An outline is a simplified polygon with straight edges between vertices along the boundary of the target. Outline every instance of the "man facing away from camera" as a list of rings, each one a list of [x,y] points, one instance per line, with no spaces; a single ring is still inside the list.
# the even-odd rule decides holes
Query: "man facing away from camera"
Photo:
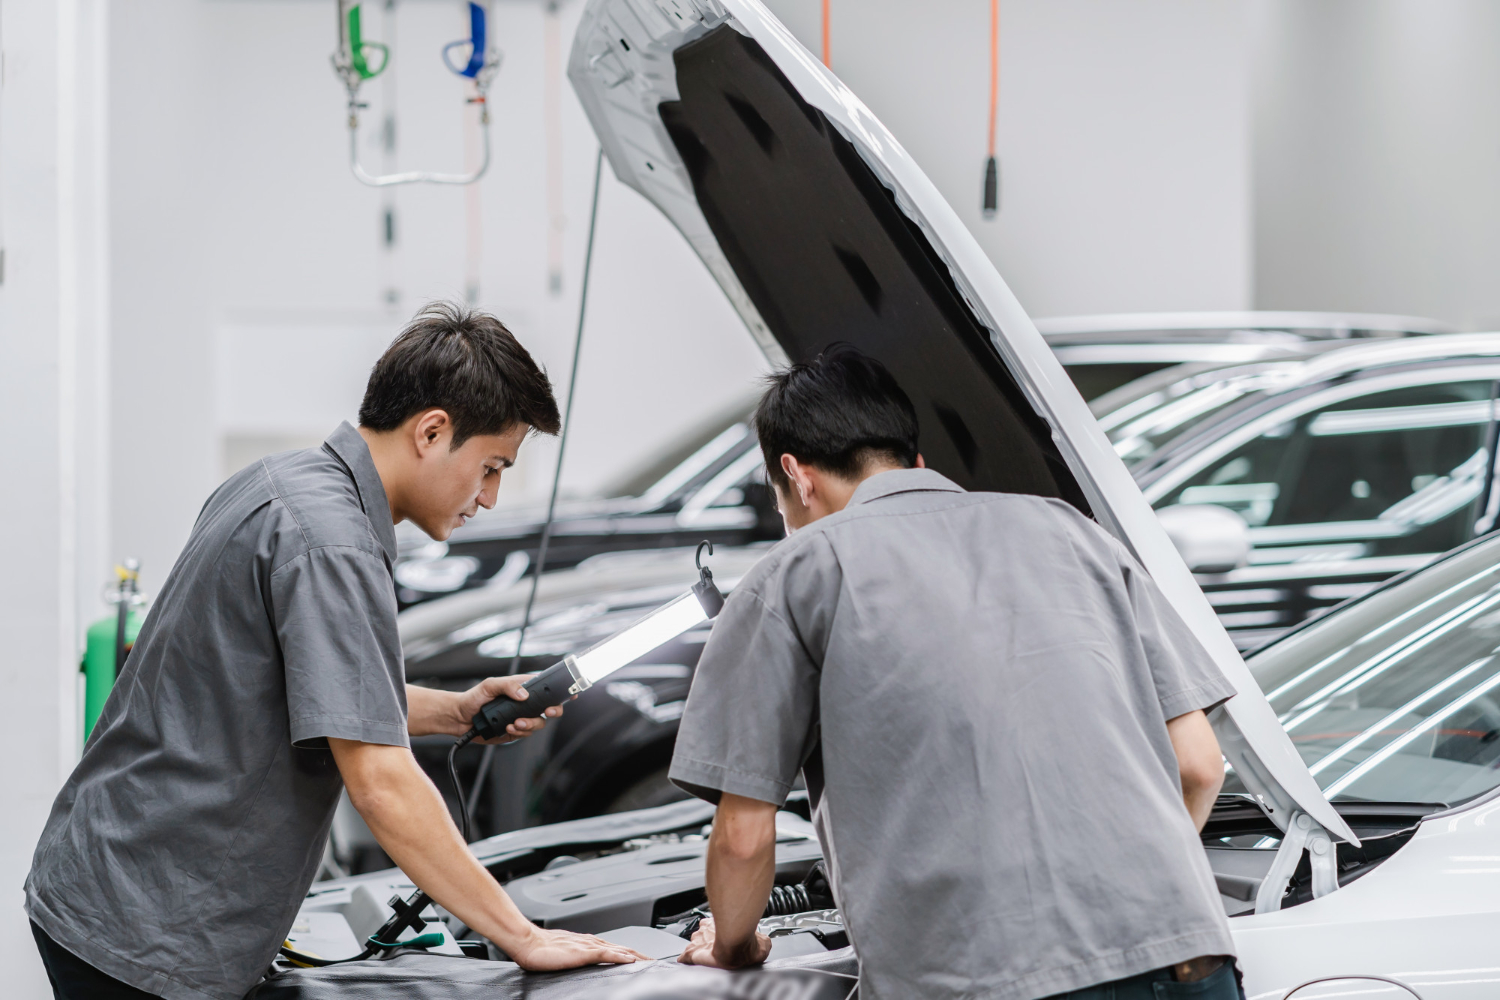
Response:
[[[491,678],[462,694],[406,685],[396,620],[394,524],[408,519],[438,541],[495,501],[499,482],[529,432],[557,433],[558,411],[547,376],[495,318],[439,303],[421,312],[374,366],[355,427],[343,423],[321,447],[271,456],[235,474],[210,496],[146,620],[78,765],[53,804],[26,883],[26,909],[55,994],[67,1000],[164,997],[173,1000],[238,1000],[264,975],[288,932],[318,868],[341,788],[394,862],[435,901],[527,969],[561,969],[644,957],[596,938],[533,926],[468,850],[437,790],[409,750],[409,736],[464,733],[481,706],[502,694],[524,700],[523,677]],[[509,738],[526,735],[544,723],[538,718],[512,724]]]
[[[1210,1000],[1241,998],[1227,921],[1199,837],[1222,781],[1222,757],[1205,713],[1235,692],[1131,554],[1103,530],[1063,501],[1024,495],[967,492],[923,465],[914,408],[888,370],[850,348],[838,347],[772,376],[754,418],[767,469],[788,533],[738,584],[716,622],[692,683],[669,776],[681,787],[718,805],[708,852],[707,887],[711,911],[680,960],[733,968],[764,961],[771,943],[755,930],[775,877],[775,815],[802,769],[837,902],[860,963],[860,996],[868,1000],[961,998],[1123,1000],[1184,996]]]

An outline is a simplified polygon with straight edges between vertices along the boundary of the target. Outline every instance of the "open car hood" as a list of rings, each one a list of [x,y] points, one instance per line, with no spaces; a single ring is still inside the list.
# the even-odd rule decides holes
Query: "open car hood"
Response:
[[[692,245],[772,361],[808,360],[833,341],[848,341],[888,366],[918,408],[926,463],[966,488],[1060,497],[1096,519],[1133,551],[1239,692],[1213,718],[1226,756],[1276,824],[1284,829],[1293,810],[1304,811],[1336,837],[1356,839],[1322,794],[1202,593],[1062,367],[979,245],[918,166],[875,116],[756,0],[589,0],[574,42],[567,71],[617,177],[657,205]]]

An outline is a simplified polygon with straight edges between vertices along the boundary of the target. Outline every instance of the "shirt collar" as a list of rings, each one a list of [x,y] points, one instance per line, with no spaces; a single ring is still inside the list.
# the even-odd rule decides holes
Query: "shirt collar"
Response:
[[[856,489],[849,500],[850,505],[864,503],[896,494],[910,492],[966,492],[959,486],[933,470],[922,468],[887,470],[867,478]]]
[[[397,556],[397,541],[387,496],[367,444],[358,431],[345,420],[324,442],[343,462],[351,472],[362,507],[371,523],[376,536],[390,560],[394,562]]]

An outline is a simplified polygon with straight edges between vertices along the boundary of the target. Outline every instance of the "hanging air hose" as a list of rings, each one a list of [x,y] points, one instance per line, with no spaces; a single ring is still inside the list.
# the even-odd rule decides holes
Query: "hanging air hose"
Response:
[[[990,80],[987,158],[985,167],[983,189],[983,211],[985,218],[993,218],[999,208],[999,171],[995,152],[996,146],[996,128],[998,104],[999,24],[999,0],[990,0]]]
[[[440,57],[450,71],[474,83],[474,92],[465,102],[479,105],[479,122],[482,135],[482,156],[478,166],[464,174],[417,171],[371,175],[364,170],[359,158],[358,133],[361,110],[368,106],[360,100],[359,90],[363,82],[380,75],[390,66],[391,51],[384,43],[365,40],[361,0],[337,0],[338,22],[338,45],[331,62],[347,90],[347,126],[349,134],[349,159],[351,171],[361,183],[377,187],[418,183],[464,185],[474,183],[488,171],[491,153],[487,91],[500,63],[500,53],[494,45],[490,21],[490,0],[466,0],[470,29],[469,37],[444,45]],[[449,53],[468,46],[468,58],[460,65],[455,64]],[[373,53],[380,54],[378,66],[371,61]]]
[[[532,571],[532,580],[509,672],[513,675],[519,668],[525,638],[542,574],[544,570],[553,526],[567,441],[572,425],[571,413],[575,399],[582,340],[584,330],[603,164],[603,151],[601,146],[597,154],[586,251],[581,283],[579,311],[562,427],[547,512],[539,545],[538,557]],[[455,755],[468,741],[458,741],[450,750],[448,756],[449,776],[458,801],[460,826],[466,843],[471,842],[470,795],[478,793],[480,781],[486,776],[496,744],[487,745],[473,789],[467,796],[457,774]]]

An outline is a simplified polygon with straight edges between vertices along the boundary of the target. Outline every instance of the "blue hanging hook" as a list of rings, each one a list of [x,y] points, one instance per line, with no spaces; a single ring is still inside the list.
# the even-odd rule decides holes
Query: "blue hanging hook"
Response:
[[[487,17],[485,8],[473,0],[469,0],[468,6],[470,15],[471,33],[469,38],[449,43],[442,48],[442,57],[445,64],[455,74],[472,79],[477,77],[485,63],[487,36]],[[456,66],[450,58],[450,50],[470,46],[470,53],[467,64],[462,67]]]

